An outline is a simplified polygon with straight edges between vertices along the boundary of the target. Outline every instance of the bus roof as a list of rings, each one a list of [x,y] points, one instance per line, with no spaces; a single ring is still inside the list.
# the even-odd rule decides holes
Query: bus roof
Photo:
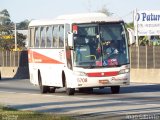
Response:
[[[89,23],[104,22],[117,22],[124,21],[118,18],[112,17],[110,17],[103,13],[83,13],[81,14],[77,14],[63,15],[59,16],[55,19],[49,20],[34,20],[30,22],[29,26],[47,25],[56,24],[74,23]]]

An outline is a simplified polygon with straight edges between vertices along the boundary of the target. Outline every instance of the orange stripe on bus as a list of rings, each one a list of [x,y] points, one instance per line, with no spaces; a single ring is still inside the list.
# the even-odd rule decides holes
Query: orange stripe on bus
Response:
[[[46,56],[36,52],[29,50],[28,52],[29,56],[28,60],[29,58],[29,63],[46,63],[59,64],[63,64],[63,63],[59,61]]]

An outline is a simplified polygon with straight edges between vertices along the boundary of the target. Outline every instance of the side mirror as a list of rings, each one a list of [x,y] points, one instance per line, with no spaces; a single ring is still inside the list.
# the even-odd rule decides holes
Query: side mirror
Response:
[[[73,33],[69,32],[68,33],[68,46],[72,48],[73,48]]]
[[[129,28],[127,28],[127,29],[129,36],[129,45],[131,45],[135,43],[136,41],[135,37],[134,30],[133,30]]]

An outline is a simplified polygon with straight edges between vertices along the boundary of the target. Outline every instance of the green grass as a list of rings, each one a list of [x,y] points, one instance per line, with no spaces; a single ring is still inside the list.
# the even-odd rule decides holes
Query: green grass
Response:
[[[1,106],[0,104],[0,120],[72,120],[72,118],[67,116],[61,115],[56,115],[47,113],[43,113],[28,111],[21,111],[7,107]]]

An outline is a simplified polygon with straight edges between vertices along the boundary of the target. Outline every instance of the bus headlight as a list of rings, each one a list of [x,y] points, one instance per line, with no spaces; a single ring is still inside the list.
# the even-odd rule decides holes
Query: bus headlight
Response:
[[[119,72],[119,74],[122,74],[129,73],[130,69],[128,68],[124,69],[121,69]]]
[[[81,76],[86,76],[88,75],[84,72],[75,71],[74,74],[74,75]]]

